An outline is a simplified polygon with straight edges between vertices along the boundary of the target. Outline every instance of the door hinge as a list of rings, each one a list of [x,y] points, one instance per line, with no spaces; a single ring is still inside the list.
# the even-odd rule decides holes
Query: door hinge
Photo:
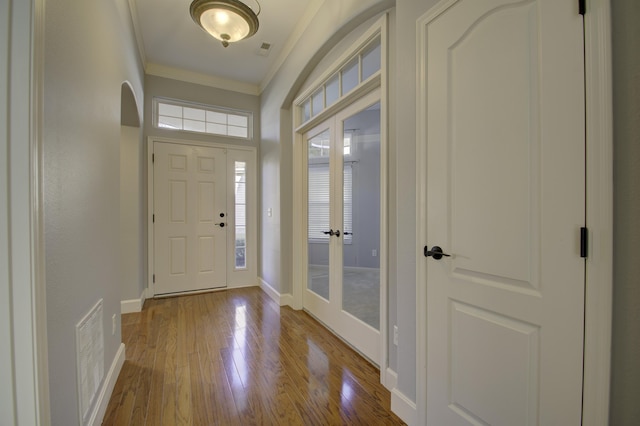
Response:
[[[155,283],[155,274],[153,274],[153,278],[151,279],[153,279],[153,283]]]
[[[588,252],[588,228],[584,227],[581,227],[580,232],[580,256],[583,258],[587,258]]]
[[[152,153],[152,163],[156,162],[155,161],[155,155],[156,154]]]
[[[152,214],[152,223],[155,223],[155,214]]]
[[[584,16],[586,12],[586,0],[578,0],[579,6],[579,14]]]

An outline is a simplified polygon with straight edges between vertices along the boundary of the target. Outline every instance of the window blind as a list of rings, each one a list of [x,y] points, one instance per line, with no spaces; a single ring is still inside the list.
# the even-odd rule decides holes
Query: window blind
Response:
[[[328,241],[330,237],[322,232],[331,230],[330,215],[330,187],[329,164],[310,164],[308,171],[308,238],[312,240]],[[343,201],[343,227],[342,231],[345,242],[350,242],[352,238],[352,221],[353,209],[352,200],[353,196],[352,169],[352,164],[345,164],[344,168]],[[344,236],[344,232],[350,233]]]

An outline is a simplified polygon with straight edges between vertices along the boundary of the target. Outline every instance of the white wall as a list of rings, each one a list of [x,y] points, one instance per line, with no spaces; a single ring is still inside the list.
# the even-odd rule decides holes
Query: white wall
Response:
[[[120,314],[120,190],[121,84],[129,80],[137,100],[143,99],[143,68],[138,57],[127,0],[77,2],[73,0],[60,0],[46,4],[45,25],[43,163],[47,305],[51,402],[51,422],[55,425],[78,425],[78,393],[76,389],[75,325],[99,299],[103,299],[104,319],[104,372],[108,371],[121,342],[119,322],[115,335],[111,334],[111,316]],[[138,105],[140,117],[143,105]]]

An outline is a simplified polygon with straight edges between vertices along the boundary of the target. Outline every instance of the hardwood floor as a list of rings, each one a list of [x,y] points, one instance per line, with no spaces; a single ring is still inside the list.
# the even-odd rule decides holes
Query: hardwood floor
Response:
[[[147,300],[141,313],[122,315],[122,334],[126,349],[126,360],[116,384],[102,425],[371,425],[400,425],[405,424],[390,411],[390,394],[379,382],[379,371],[305,313],[278,306],[257,287],[163,299]]]

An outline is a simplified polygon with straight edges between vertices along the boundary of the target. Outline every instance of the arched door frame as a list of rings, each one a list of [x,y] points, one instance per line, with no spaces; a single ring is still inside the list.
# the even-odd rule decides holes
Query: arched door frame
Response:
[[[385,13],[363,34],[316,80],[294,100],[291,106],[293,113],[293,211],[293,269],[292,308],[303,309],[303,294],[306,281],[306,243],[307,239],[306,226],[306,195],[305,180],[306,152],[303,145],[303,134],[311,128],[375,89],[380,88],[381,120],[380,126],[381,146],[381,187],[380,200],[381,204],[380,221],[381,225],[380,244],[380,364],[381,383],[389,389],[395,387],[395,375],[388,369],[388,258],[388,169],[387,165],[388,149],[388,38],[388,17]],[[379,73],[363,82],[352,91],[318,114],[305,122],[301,113],[302,102],[324,84],[327,79],[335,73],[373,39],[378,36],[381,41],[381,68]]]

